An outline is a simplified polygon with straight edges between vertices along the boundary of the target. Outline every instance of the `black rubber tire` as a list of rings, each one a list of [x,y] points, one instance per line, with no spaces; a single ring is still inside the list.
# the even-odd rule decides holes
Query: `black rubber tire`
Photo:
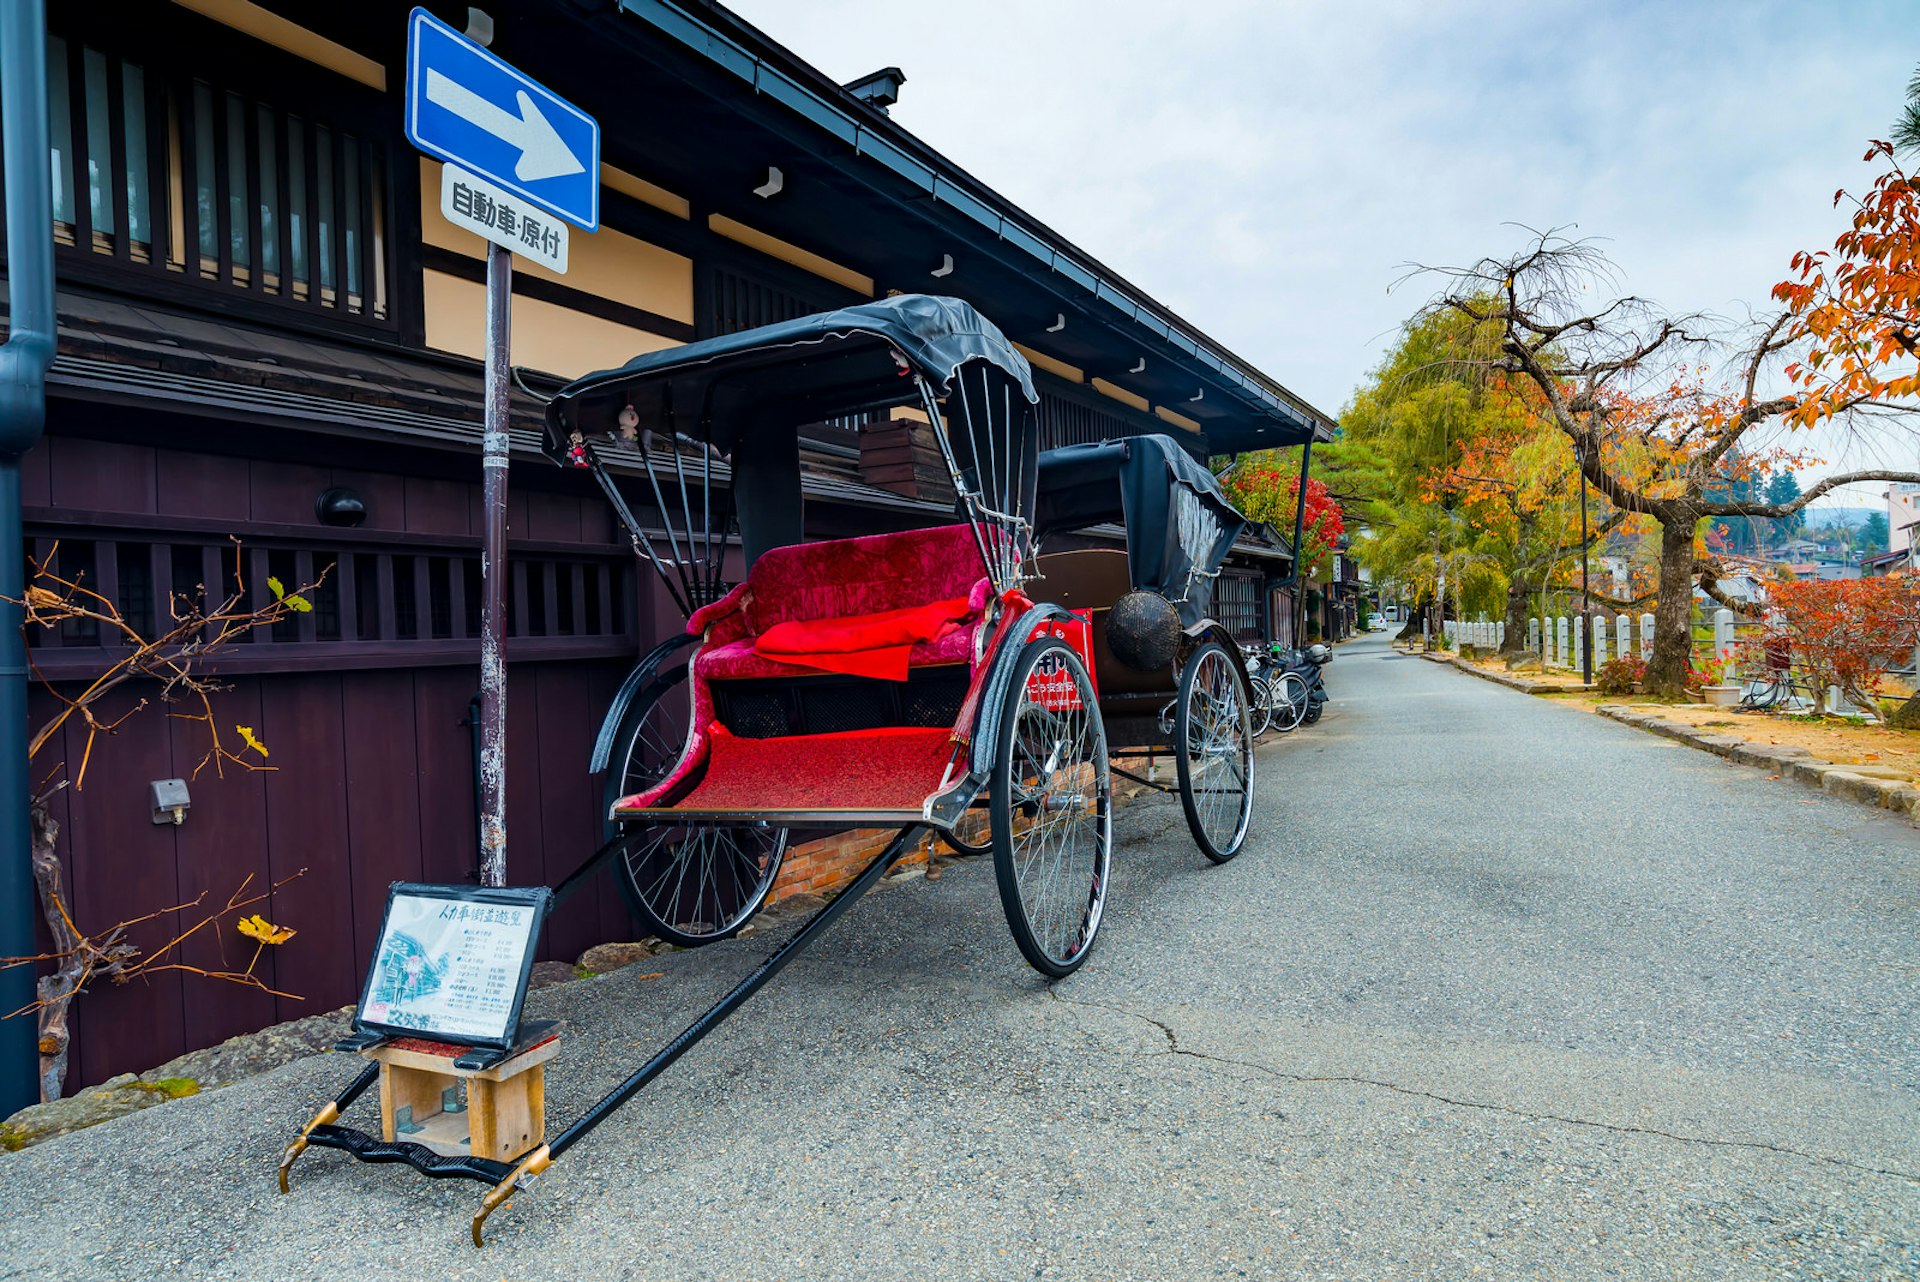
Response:
[[[1310,699],[1301,722],[1306,725],[1314,725],[1321,717],[1324,704]]]
[[[1283,734],[1298,728],[1310,703],[1305,681],[1297,673],[1285,672],[1275,677],[1273,685],[1271,726]]]
[[[1046,636],[1028,642],[1016,658],[995,745],[990,806],[991,835],[999,893],[1012,937],[1029,964],[1048,977],[1062,978],[1076,971],[1089,953],[1102,918],[1110,876],[1112,836],[1112,790],[1106,738],[1092,682],[1077,653],[1061,638]],[[1077,706],[1050,710],[1032,696],[1027,681],[1038,671],[1049,678],[1063,672]],[[1061,865],[1070,858],[1074,866],[1062,875]],[[1069,815],[1056,797],[1078,812]],[[1016,819],[1027,825],[1017,834]]]
[[[747,826],[674,825],[645,820],[617,821],[610,815],[614,802],[657,783],[679,758],[688,731],[684,713],[671,697],[688,676],[685,665],[666,670],[637,694],[619,726],[603,783],[603,803],[609,834],[626,836],[627,846],[610,860],[615,883],[632,916],[649,934],[681,947],[695,947],[731,937],[757,913],[777,877],[788,843],[788,830]],[[690,898],[686,889],[690,874],[693,886]]]
[[[1216,865],[1230,861],[1242,849],[1250,824],[1254,793],[1253,742],[1248,688],[1242,673],[1225,648],[1214,640],[1195,648],[1181,667],[1173,744],[1180,798],[1189,829],[1203,854]]]
[[[1263,678],[1253,677],[1249,681],[1248,700],[1253,738],[1257,739],[1266,733],[1273,723],[1272,687]]]

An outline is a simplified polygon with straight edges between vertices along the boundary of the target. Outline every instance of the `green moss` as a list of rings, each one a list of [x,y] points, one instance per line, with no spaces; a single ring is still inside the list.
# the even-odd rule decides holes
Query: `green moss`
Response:
[[[141,1082],[130,1083],[135,1088],[166,1096],[171,1099],[183,1098],[200,1093],[200,1085],[196,1079],[184,1077],[161,1079],[153,1083]]]
[[[588,979],[593,977],[599,973],[577,964],[573,968],[574,977],[577,979]]]
[[[32,1141],[32,1133],[24,1128],[6,1123],[0,1123],[0,1149],[11,1152],[19,1151],[29,1146]]]

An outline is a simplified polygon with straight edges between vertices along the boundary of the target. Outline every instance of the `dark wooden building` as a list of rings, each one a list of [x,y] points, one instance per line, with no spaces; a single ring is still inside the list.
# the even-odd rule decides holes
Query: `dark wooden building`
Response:
[[[270,771],[200,770],[205,729],[151,706],[94,747],[84,783],[55,799],[75,911],[88,928],[305,871],[262,910],[301,933],[262,963],[280,998],[171,972],[80,1001],[71,1088],[235,1034],[351,1001],[390,880],[464,881],[477,862],[470,704],[477,686],[482,243],[438,216],[438,166],[410,149],[401,130],[406,4],[263,0],[101,0],[53,7],[48,42],[59,335],[46,437],[23,469],[29,553],[114,599],[137,626],[156,627],[176,594],[226,590],[238,567],[250,592],[323,578],[312,611],[248,637],[219,660],[221,731],[245,725],[268,748]],[[515,276],[514,355],[530,393],[636,353],[899,290],[953,293],[975,304],[1020,344],[1038,370],[1046,445],[1167,431],[1203,457],[1261,447],[1275,427],[1331,421],[972,178],[886,116],[718,6],[697,0],[495,2],[493,50],[597,115],[603,126],[602,231],[576,235],[566,276],[523,264]],[[520,884],[557,880],[599,844],[599,788],[585,768],[597,721],[637,650],[678,624],[582,481],[547,465],[534,447],[538,395],[516,395],[510,506],[509,877]],[[951,498],[916,460],[910,428],[823,426],[808,443],[808,532],[825,536],[946,520]],[[1219,587],[1220,613],[1244,636],[1263,634],[1286,548],[1249,546]],[[565,958],[630,930],[611,890],[580,896],[553,920],[545,954]],[[111,662],[118,640],[75,627],[29,639],[47,682],[86,682]],[[151,821],[149,782],[188,776],[193,803],[179,826]],[[69,727],[34,760],[35,778],[77,768],[85,734]],[[204,966],[244,959],[243,939],[204,935],[182,960]],[[144,931],[149,944],[178,928],[178,913]],[[458,28],[468,6],[429,5]]]

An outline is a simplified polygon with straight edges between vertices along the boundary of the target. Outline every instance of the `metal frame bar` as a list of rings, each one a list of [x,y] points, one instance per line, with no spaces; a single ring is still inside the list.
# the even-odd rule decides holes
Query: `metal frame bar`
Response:
[[[377,1077],[379,1064],[370,1062],[341,1094],[322,1108],[287,1148],[277,1169],[282,1194],[290,1192],[289,1168],[310,1145],[339,1149],[360,1161],[408,1164],[431,1178],[467,1178],[494,1186],[472,1220],[471,1233],[475,1247],[483,1245],[483,1226],[487,1218],[537,1175],[712,1032],[842,916],[910,850],[925,824],[917,822],[902,827],[884,850],[874,857],[848,888],[814,914],[765,960],[635,1071],[550,1141],[511,1166],[485,1158],[445,1158],[418,1144],[375,1140],[363,1132],[332,1124]],[[616,839],[594,856],[597,861],[619,845]],[[580,873],[562,886],[569,888]]]

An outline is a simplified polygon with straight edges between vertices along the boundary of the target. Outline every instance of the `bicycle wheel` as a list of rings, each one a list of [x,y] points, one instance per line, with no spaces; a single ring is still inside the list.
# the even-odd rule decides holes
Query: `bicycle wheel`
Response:
[[[650,933],[677,946],[692,947],[731,937],[757,912],[776,878],[788,844],[788,830],[763,826],[721,826],[666,823],[650,819],[622,821],[609,817],[608,826],[627,839],[612,861],[615,883],[634,918]],[[688,671],[683,666],[663,674],[637,695],[619,729],[603,788],[608,813],[616,801],[659,783],[679,760],[688,727],[684,696],[680,690]]]
[[[1297,728],[1305,715],[1310,700],[1305,681],[1295,672],[1284,672],[1274,679],[1273,685],[1271,722],[1274,728],[1284,734]]]
[[[1106,738],[1090,678],[1078,656],[1063,640],[1045,635],[1028,643],[1017,657],[998,732],[990,807],[996,878],[1005,916],[1017,946],[1032,967],[1055,979],[1069,975],[1084,962],[1101,921],[1109,879],[1111,848],[1111,783]]]
[[[1250,726],[1252,735],[1256,740],[1272,726],[1274,710],[1272,702],[1273,694],[1271,685],[1262,678],[1255,677],[1250,679],[1248,693],[1248,703],[1250,715]]]
[[[1202,853],[1214,863],[1226,863],[1240,851],[1248,829],[1253,801],[1252,731],[1244,684],[1224,647],[1210,641],[1196,650],[1182,667],[1175,737],[1177,775],[1182,805],[1191,832]]]

